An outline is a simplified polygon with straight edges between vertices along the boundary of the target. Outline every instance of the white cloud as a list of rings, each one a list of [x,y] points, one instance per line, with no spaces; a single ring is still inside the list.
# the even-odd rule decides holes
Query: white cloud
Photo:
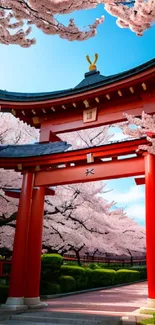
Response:
[[[112,201],[116,202],[116,207],[124,207],[128,217],[132,218],[133,219],[140,224],[143,225],[145,224],[145,203],[144,198],[145,200],[145,191],[144,186],[140,186],[132,185],[125,191],[118,189],[117,191],[117,188],[109,192],[105,193],[104,193],[103,197],[106,199],[110,202]]]
[[[110,141],[118,141],[123,140],[129,138],[129,136],[127,135],[122,134],[124,133],[119,132],[115,132],[114,134],[110,139]]]
[[[110,141],[118,141],[123,140],[127,138],[129,138],[129,136],[124,134],[123,134],[122,130],[118,127],[113,126],[109,128],[109,134],[113,136],[111,137]]]
[[[136,204],[128,206],[125,210],[127,214],[128,217],[132,218],[139,223],[144,224],[145,224],[145,208],[144,204]]]
[[[109,201],[114,201],[120,205],[121,204],[128,204],[145,198],[145,196],[144,187],[135,185],[130,187],[129,190],[123,191],[121,191],[113,190],[107,193],[104,193],[104,198],[108,200]]]

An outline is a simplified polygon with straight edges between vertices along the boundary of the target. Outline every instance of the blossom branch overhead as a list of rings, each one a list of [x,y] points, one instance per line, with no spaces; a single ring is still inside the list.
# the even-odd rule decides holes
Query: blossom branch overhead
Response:
[[[0,42],[6,45],[13,44],[17,44],[23,47],[29,47],[35,43],[35,38],[30,38],[31,28],[34,25],[46,34],[53,35],[59,35],[59,37],[72,41],[76,40],[81,41],[88,39],[96,35],[97,27],[104,22],[104,17],[97,18],[93,24],[88,26],[86,30],[80,30],[75,24],[74,19],[70,19],[67,27],[57,20],[57,15],[62,15],[67,14],[84,9],[91,9],[96,7],[100,4],[104,4],[105,10],[117,18],[117,25],[122,28],[128,28],[140,36],[155,22],[155,4],[154,0],[96,0],[78,0],[80,1],[72,0],[0,0]],[[26,23],[27,29],[25,26]]]
[[[152,116],[152,115],[147,114],[144,112],[143,111],[141,117],[135,117],[131,115],[125,114],[124,114],[127,120],[127,122],[120,124],[120,128],[122,129],[123,133],[132,137],[137,138],[145,136],[149,142],[149,144],[147,145],[140,145],[137,150],[141,150],[146,151],[152,154],[155,154],[155,115]],[[134,125],[134,129],[133,127]]]

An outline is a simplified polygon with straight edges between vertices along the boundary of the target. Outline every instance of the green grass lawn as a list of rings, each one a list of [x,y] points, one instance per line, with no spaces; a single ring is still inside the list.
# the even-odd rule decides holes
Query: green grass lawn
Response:
[[[155,324],[155,317],[151,318],[148,318],[141,321],[140,324],[144,325],[151,324]]]

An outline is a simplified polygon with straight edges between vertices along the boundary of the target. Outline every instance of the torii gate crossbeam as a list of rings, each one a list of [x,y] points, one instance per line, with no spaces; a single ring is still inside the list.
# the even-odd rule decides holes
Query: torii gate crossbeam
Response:
[[[87,164],[83,164],[82,166],[77,166],[66,168],[67,167],[62,168],[58,168],[53,170],[43,171],[37,173],[35,179],[35,186],[45,186],[49,185],[51,186],[64,185],[76,183],[82,183],[103,180],[107,180],[112,179],[129,177],[141,175],[144,175],[145,171],[144,164],[144,157],[136,157],[138,158],[133,158],[103,162]]]

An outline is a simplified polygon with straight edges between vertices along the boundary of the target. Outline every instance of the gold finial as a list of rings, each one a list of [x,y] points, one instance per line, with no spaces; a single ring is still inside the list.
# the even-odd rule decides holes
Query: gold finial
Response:
[[[96,68],[96,63],[98,59],[98,55],[96,52],[95,55],[94,61],[92,64],[92,60],[91,62],[89,55],[86,56],[87,61],[90,63],[89,70],[90,71],[97,69]]]

